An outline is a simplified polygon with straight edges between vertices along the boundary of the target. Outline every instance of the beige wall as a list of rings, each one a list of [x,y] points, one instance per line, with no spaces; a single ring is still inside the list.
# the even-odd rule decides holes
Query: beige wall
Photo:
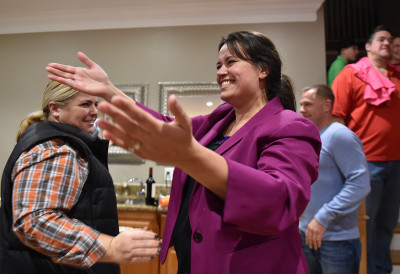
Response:
[[[158,110],[159,93],[157,83],[161,81],[215,81],[217,49],[218,42],[222,36],[230,32],[240,30],[255,30],[263,33],[272,39],[281,55],[284,66],[283,71],[293,78],[298,99],[300,89],[307,85],[325,82],[325,51],[323,11],[319,10],[317,22],[210,26],[150,28],[111,30],[42,33],[7,35],[0,35],[0,90],[1,94],[0,109],[0,139],[0,169],[2,171],[15,143],[15,136],[20,120],[27,114],[40,108],[42,93],[47,82],[47,74],[44,69],[47,63],[55,62],[79,65],[75,52],[83,51],[103,67],[108,73],[112,81],[117,84],[141,82],[149,82],[148,106]],[[136,166],[128,165],[110,165],[111,174],[116,182],[137,176],[145,181],[149,165],[154,166],[156,182],[162,183],[163,167],[147,161],[145,165]]]

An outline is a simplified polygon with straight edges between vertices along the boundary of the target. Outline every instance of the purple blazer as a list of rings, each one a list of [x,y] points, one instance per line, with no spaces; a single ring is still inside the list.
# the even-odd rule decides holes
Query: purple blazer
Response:
[[[268,273],[277,274],[308,273],[306,262],[301,247],[301,241],[298,230],[298,221],[310,198],[310,186],[317,178],[318,161],[321,144],[318,129],[311,121],[290,110],[283,110],[279,97],[271,101],[215,151],[226,159],[229,171],[226,201],[222,200],[198,183],[194,187],[189,206],[189,216],[192,228],[191,253],[191,274],[217,273],[222,274]],[[223,131],[234,118],[235,114],[232,106],[224,103],[209,115],[192,118],[194,137],[203,145],[207,145],[219,133]],[[181,205],[183,186],[188,176],[176,167],[174,174],[162,246],[161,263],[165,261],[168,249],[172,244],[171,237]],[[152,111],[152,115],[167,121],[171,119]]]

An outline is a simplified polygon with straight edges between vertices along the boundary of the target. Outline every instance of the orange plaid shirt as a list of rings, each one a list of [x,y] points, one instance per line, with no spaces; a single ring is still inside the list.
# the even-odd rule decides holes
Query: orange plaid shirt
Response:
[[[79,152],[70,147],[63,139],[59,138],[39,144],[21,154],[14,166],[12,175],[13,187],[13,230],[22,242],[31,248],[50,257],[55,263],[68,264],[83,268],[88,268],[98,261],[105,253],[105,248],[97,239],[100,233],[76,219],[71,219],[65,215],[77,202],[88,175],[88,162],[80,156]]]

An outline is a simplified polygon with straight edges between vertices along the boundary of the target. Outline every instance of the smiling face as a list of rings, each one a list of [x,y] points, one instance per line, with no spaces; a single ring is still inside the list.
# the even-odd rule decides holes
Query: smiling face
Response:
[[[387,31],[382,30],[375,33],[371,42],[366,44],[366,50],[368,54],[368,57],[372,57],[374,59],[384,59],[388,60],[390,58],[392,50],[392,35]]]
[[[304,92],[301,97],[300,104],[300,108],[299,112],[306,118],[310,120],[320,129],[325,127],[329,121],[331,117],[330,113],[331,109],[331,105],[330,100],[325,99],[320,97],[315,93],[317,93],[316,89],[311,89]]]
[[[68,103],[62,106],[52,101],[49,105],[50,112],[52,117],[48,121],[53,121],[61,123],[65,123],[90,133],[94,132],[94,123],[98,116],[97,106],[98,102],[97,97],[93,96],[81,92],[77,92],[68,102]]]
[[[236,57],[231,54],[226,45],[223,45],[219,52],[217,66],[217,74],[216,79],[221,91],[221,99],[227,102],[235,107],[239,107],[249,103],[260,103],[265,105],[266,101],[265,88],[265,83],[266,73],[260,68],[247,61],[245,61]]]

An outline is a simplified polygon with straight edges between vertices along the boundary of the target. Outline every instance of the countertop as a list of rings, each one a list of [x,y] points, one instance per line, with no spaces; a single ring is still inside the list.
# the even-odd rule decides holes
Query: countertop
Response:
[[[150,205],[140,204],[124,204],[118,203],[117,206],[118,210],[131,211],[136,211],[151,212],[155,212],[166,213],[167,211],[167,207],[149,206]]]

